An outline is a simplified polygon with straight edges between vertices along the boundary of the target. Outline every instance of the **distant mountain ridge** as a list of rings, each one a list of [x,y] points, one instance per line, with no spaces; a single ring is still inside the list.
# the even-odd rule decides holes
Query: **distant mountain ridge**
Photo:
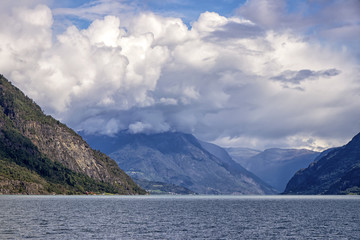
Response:
[[[240,164],[234,161],[232,157],[229,154],[227,150],[217,145],[211,143],[200,141],[199,141],[202,147],[222,161],[229,171],[234,173],[235,174],[244,173],[259,182],[260,182],[264,183],[263,179],[260,178],[252,172],[247,170]],[[267,185],[270,187],[276,192],[276,190],[271,185]]]
[[[178,132],[170,132],[154,134],[130,134],[122,132],[113,137],[81,134],[95,148],[100,149],[116,160],[120,167],[126,171],[131,176],[135,178],[174,184],[185,187],[196,193],[205,194],[273,194],[277,192],[274,189],[246,170],[231,159],[221,159],[212,154],[204,148],[200,142],[192,135]]]
[[[326,151],[306,168],[300,170],[291,178],[286,187],[284,194],[360,194],[360,132],[347,144],[342,147],[331,149]]]
[[[144,190],[134,183],[131,178],[122,171],[113,160],[101,152],[93,150],[78,134],[50,116],[45,116],[40,107],[2,76],[0,76],[0,193],[47,194],[57,193],[62,194],[84,194],[88,191],[122,194],[145,194]]]
[[[243,165],[245,163],[246,165],[246,161],[250,158],[262,152],[262,151],[254,149],[248,148],[234,147],[230,147],[232,148],[225,148],[226,152],[227,151],[234,161],[240,164],[244,167],[247,168],[247,166]]]
[[[260,151],[256,154],[256,150],[242,149],[238,150],[234,148],[229,150],[230,155],[234,154],[233,158],[237,160],[244,167],[255,174],[270,185],[274,187],[281,192],[285,190],[286,185],[295,172],[302,168],[307,167],[320,153],[304,149],[285,149],[275,148],[267,149],[261,152]],[[238,153],[242,154],[240,159]]]

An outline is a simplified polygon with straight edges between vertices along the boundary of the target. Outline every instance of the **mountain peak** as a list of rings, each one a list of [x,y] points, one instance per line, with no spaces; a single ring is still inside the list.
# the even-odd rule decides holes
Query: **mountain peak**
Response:
[[[205,143],[199,141],[192,135],[179,132],[165,132],[167,133],[147,134],[119,134],[114,137],[87,135],[82,136],[94,147],[101,149],[115,159],[121,168],[125,170],[132,177],[145,180],[173,184],[187,188],[197,193],[206,194],[273,194],[277,192],[258,178],[244,169],[227,155],[228,158],[216,156],[212,150],[204,146]]]

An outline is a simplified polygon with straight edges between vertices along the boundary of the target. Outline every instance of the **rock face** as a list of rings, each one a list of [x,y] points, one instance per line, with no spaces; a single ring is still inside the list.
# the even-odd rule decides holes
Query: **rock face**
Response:
[[[312,151],[303,149],[287,149],[271,148],[252,156],[247,158],[243,157],[238,160],[242,166],[244,166],[247,170],[252,172],[258,176],[267,183],[275,188],[282,193],[285,189],[286,185],[292,176],[300,169],[308,166],[320,153]],[[230,151],[230,155],[231,153],[234,151]]]
[[[56,184],[65,186],[59,193],[63,190],[66,192],[83,193],[87,190],[110,190],[114,193],[131,194],[144,193],[117,165],[112,159],[98,151],[94,151],[80,136],[63,124],[49,116],[44,115],[40,107],[27,97],[18,89],[12,85],[2,76],[0,76],[0,142],[1,148],[0,155],[1,159],[8,163],[12,162],[23,168],[21,169],[14,166],[16,171],[20,171],[24,174],[37,174],[30,179],[41,178],[37,183],[38,189],[34,193],[47,193],[51,184]],[[11,188],[10,185],[16,186],[18,180],[27,186],[35,186],[32,182],[27,182],[23,180],[15,179],[13,175],[5,173],[6,169],[3,164],[2,184],[8,188],[2,188],[4,192]],[[64,175],[63,181],[58,177],[50,176],[46,176],[57,167],[60,172],[52,172],[52,174]],[[31,187],[27,187],[25,193],[32,194]],[[89,186],[90,181],[93,187]],[[16,193],[16,189],[12,192]]]
[[[196,193],[205,194],[275,194],[275,190],[247,171],[229,157],[229,159],[218,157],[206,150],[193,135],[176,132],[168,132],[157,134],[134,134],[120,133],[114,137],[82,135],[95,148],[99,148],[117,161],[120,167],[125,170],[128,174],[134,178],[173,184],[187,188]]]
[[[39,151],[43,153],[51,159],[55,159],[61,163],[66,167],[76,172],[80,172],[84,173],[90,177],[99,180],[107,182],[118,181],[122,182],[110,173],[111,168],[117,168],[115,163],[103,156],[105,161],[99,161],[100,154],[93,151],[89,146],[79,135],[60,124],[52,125],[43,124],[35,121],[31,121],[23,124],[23,129],[22,134],[27,137],[38,147]]]
[[[360,194],[360,134],[358,134],[347,144],[342,147],[329,150],[323,153],[320,157],[310,164],[308,168],[299,170],[290,180],[286,187],[284,194]]]

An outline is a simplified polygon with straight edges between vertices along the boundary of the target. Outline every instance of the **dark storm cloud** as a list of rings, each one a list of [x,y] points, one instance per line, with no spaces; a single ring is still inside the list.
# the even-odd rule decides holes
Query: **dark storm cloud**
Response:
[[[244,23],[230,22],[225,25],[219,30],[217,30],[211,33],[209,37],[214,38],[218,40],[222,40],[248,38],[252,38],[263,37],[266,33],[262,28],[254,24],[248,23]]]
[[[271,78],[273,80],[282,82],[286,83],[290,83],[298,85],[299,84],[303,81],[310,80],[315,80],[320,78],[323,77],[327,78],[339,75],[342,72],[336,69],[331,69],[320,71],[314,71],[307,69],[301,69],[303,70],[296,71],[292,71],[288,70],[283,72],[279,75]]]

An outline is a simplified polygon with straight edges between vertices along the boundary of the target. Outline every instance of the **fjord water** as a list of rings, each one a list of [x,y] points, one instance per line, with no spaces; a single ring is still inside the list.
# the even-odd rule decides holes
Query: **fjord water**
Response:
[[[0,239],[150,239],[360,239],[360,196],[355,196],[0,196]]]

